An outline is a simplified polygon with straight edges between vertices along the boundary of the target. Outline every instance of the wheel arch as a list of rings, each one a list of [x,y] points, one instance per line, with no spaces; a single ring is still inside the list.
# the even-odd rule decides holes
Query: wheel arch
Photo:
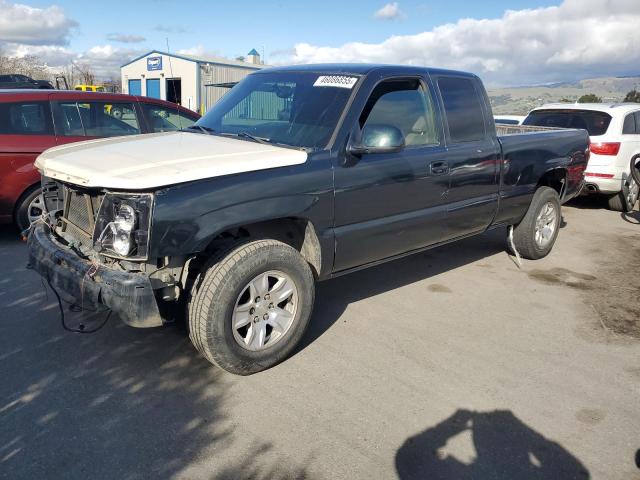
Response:
[[[558,194],[561,200],[562,200],[566,188],[567,176],[568,173],[566,167],[556,167],[548,170],[543,174],[537,184],[536,189],[545,186],[554,189]]]
[[[225,229],[212,236],[204,249],[198,256],[208,258],[229,244],[244,241],[262,239],[271,239],[280,241],[293,247],[298,251],[311,267],[315,277],[318,278],[322,273],[323,252],[321,243],[315,226],[311,220],[300,217],[281,217],[262,221],[251,222]]]

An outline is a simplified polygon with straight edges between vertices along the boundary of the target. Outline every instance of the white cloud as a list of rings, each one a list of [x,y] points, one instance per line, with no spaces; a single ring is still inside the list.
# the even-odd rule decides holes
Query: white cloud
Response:
[[[11,3],[7,0],[0,0],[0,43],[6,43],[36,45],[62,45],[66,44],[73,28],[77,26],[77,22],[67,17],[63,9],[55,5],[45,8],[36,8],[16,3]]]
[[[144,36],[131,34],[113,33],[107,34],[107,40],[112,41],[123,43],[138,43],[143,42],[147,39]]]
[[[19,44],[3,44],[2,54],[11,57],[37,56],[45,65],[52,67],[60,67],[69,64],[75,58],[77,54],[66,47],[54,45],[46,45],[38,46]]]
[[[115,47],[109,44],[99,46],[95,46],[80,54],[74,59],[76,62],[88,65],[98,78],[119,78],[120,74],[120,67],[133,58],[146,52],[136,49]]]
[[[221,53],[217,50],[213,50],[205,48],[202,44],[190,48],[181,49],[176,52],[177,54],[196,57],[207,58],[218,57],[222,57]]]
[[[178,34],[185,33],[188,31],[186,27],[181,26],[163,25],[155,25],[154,30],[164,33],[171,33]]]
[[[35,56],[54,72],[62,71],[73,63],[79,64],[84,67],[88,66],[98,79],[114,79],[120,77],[120,66],[126,63],[131,59],[146,52],[139,49],[115,47],[109,44],[95,46],[82,53],[78,53],[62,46],[48,45],[38,46],[15,44],[4,44],[2,54],[11,57]]]
[[[431,66],[467,70],[477,73],[491,85],[521,85],[609,75],[637,74],[640,63],[640,36],[637,29],[640,24],[640,0],[566,0],[558,6],[514,11],[508,9],[500,19],[463,19],[418,34],[393,36],[380,43],[348,43],[338,47],[320,46],[303,43],[295,45],[295,53],[286,59],[286,63],[354,62],[393,63]]]
[[[386,4],[381,8],[374,13],[374,17],[378,19],[387,20],[396,20],[404,18],[404,13],[400,10],[398,2],[392,2]]]

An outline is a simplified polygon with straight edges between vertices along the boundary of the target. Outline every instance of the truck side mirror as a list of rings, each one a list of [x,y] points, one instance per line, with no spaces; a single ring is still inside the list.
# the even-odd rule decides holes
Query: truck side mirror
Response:
[[[393,153],[401,151],[405,146],[405,139],[403,133],[396,127],[391,125],[375,124],[373,125],[365,125],[361,132],[353,136],[347,147],[347,152],[352,155],[358,157],[364,154],[389,153]]]

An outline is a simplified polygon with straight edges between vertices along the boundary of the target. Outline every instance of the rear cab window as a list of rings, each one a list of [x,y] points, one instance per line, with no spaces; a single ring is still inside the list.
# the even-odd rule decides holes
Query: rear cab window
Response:
[[[441,76],[436,81],[442,98],[446,121],[448,126],[450,142],[455,143],[460,143],[484,140],[487,136],[485,125],[485,116],[482,102],[473,80],[469,78]]]
[[[582,129],[586,129],[590,136],[600,136],[606,133],[612,118],[608,113],[593,110],[565,109],[547,109],[543,110],[537,110],[530,113],[522,124],[547,127]]]
[[[0,135],[53,135],[53,126],[51,120],[51,115],[48,102],[44,101],[36,102],[24,102],[0,103]]]
[[[57,135],[62,136],[108,137],[117,136],[132,135],[141,133],[140,127],[133,103],[111,103],[102,101],[90,102],[82,101],[78,102],[72,101],[54,102],[55,131]]]

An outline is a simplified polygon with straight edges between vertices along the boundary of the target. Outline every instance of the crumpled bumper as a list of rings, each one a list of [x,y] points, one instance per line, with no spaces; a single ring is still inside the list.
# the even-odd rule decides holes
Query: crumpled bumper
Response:
[[[117,271],[101,265],[97,267],[89,261],[78,256],[75,252],[60,245],[52,239],[49,226],[41,223],[31,227],[28,238],[29,258],[31,267],[39,273],[64,297],[73,299],[77,304],[89,308],[94,308],[99,305],[104,305],[113,311],[127,324],[134,327],[152,327],[161,326],[163,322],[149,278],[142,274]]]

